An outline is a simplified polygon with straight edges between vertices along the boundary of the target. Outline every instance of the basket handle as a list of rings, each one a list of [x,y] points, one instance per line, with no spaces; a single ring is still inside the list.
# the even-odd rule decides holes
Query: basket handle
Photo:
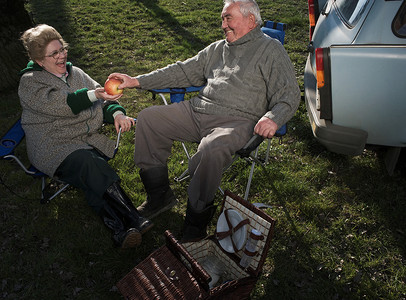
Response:
[[[209,289],[209,284],[208,284],[211,279],[211,277],[206,271],[191,255],[176,239],[170,231],[171,230],[165,230],[166,243],[167,247],[172,251],[174,255],[180,259],[181,255],[188,261],[191,267],[190,271],[195,277],[204,289],[208,291]]]

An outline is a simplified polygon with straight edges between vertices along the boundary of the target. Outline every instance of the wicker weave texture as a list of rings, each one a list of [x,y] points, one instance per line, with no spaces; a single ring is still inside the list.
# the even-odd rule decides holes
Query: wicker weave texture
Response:
[[[208,239],[193,243],[186,243],[182,244],[191,255],[200,263],[208,256],[215,256],[220,259],[223,264],[225,268],[225,274],[222,279],[225,281],[232,280],[241,279],[250,275],[244,271],[225,253],[219,248],[214,241]]]
[[[226,191],[222,209],[233,209],[239,212],[243,219],[249,219],[250,223],[246,226],[247,234],[254,228],[262,232],[265,239],[258,241],[258,253],[252,260],[248,269],[243,270],[238,263],[241,258],[242,250],[235,253],[228,253],[221,248],[214,235],[204,240],[197,242],[180,244],[168,229],[165,233],[167,240],[167,244],[154,252],[134,268],[122,279],[118,282],[117,286],[125,299],[193,299],[248,299],[251,292],[255,285],[267,255],[272,237],[275,221],[271,217],[248,202]],[[225,271],[221,279],[216,286],[208,290],[209,275],[206,270],[202,269],[202,263],[208,256],[214,256],[222,261]]]
[[[117,283],[117,287],[125,299],[150,300],[150,299],[175,300],[183,299],[187,300],[192,299],[205,299],[208,293],[201,288],[194,277],[166,246],[164,246],[154,252],[147,258],[133,269]]]

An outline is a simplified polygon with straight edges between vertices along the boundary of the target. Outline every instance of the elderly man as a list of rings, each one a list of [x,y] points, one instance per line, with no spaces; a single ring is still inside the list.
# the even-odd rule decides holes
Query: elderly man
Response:
[[[144,215],[151,218],[173,205],[175,199],[168,180],[167,160],[174,140],[195,142],[199,143],[197,151],[189,161],[189,173],[192,177],[188,189],[188,199],[182,242],[199,240],[207,236],[207,226],[215,211],[214,197],[221,180],[223,167],[230,162],[234,153],[241,148],[255,133],[269,139],[275,134],[276,130],[290,119],[297,109],[300,99],[300,93],[291,62],[283,46],[277,41],[264,35],[260,28],[262,22],[258,6],[255,0],[225,0],[221,16],[225,40],[216,41],[202,50],[195,56],[182,62],[177,62],[166,67],[144,75],[132,77],[125,74],[113,73],[108,77],[122,80],[121,88],[133,88],[152,89],[206,85],[192,100],[166,106],[152,106],[140,112],[138,116],[135,144],[135,163],[140,169],[140,176],[147,193],[147,199],[138,209]]]

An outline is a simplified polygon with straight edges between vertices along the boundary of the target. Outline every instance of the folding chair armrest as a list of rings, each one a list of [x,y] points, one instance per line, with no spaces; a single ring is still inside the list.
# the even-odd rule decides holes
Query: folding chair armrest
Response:
[[[17,147],[24,137],[25,135],[21,125],[21,119],[17,120],[13,125],[5,134],[0,140],[0,158],[4,158],[4,157],[13,153],[15,148]]]
[[[258,135],[254,135],[246,144],[243,148],[237,151],[236,153],[242,157],[248,157],[252,151],[253,151],[261,144],[264,139],[262,136]],[[285,124],[279,128],[276,132],[274,136],[282,138],[281,137],[286,134],[287,130],[287,125]]]
[[[275,133],[274,137],[280,137],[284,136],[287,132],[287,124],[285,124],[281,126]]]
[[[254,135],[246,144],[245,146],[236,152],[236,153],[242,157],[248,157],[253,150],[254,150],[261,144],[264,139],[262,136],[258,135]]]
[[[120,126],[119,133],[118,131],[115,147],[113,157],[115,156],[118,151],[120,139],[121,139],[122,132],[122,128]],[[135,117],[134,119],[135,123],[137,120]]]

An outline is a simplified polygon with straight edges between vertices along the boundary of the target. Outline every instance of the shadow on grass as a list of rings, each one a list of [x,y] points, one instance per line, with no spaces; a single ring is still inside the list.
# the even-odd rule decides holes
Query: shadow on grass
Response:
[[[360,258],[355,259],[354,270],[346,270],[347,272],[354,271],[355,275],[347,276],[345,280],[341,280],[341,270],[339,266],[334,270],[327,268],[324,261],[316,259],[314,253],[316,244],[323,241],[311,236],[312,226],[307,231],[303,231],[308,227],[298,223],[315,224],[320,233],[325,229],[336,233],[328,236],[332,251],[343,258],[350,253],[359,250],[347,240],[345,231],[337,234],[329,220],[320,221],[318,210],[311,215],[303,213],[296,217],[295,211],[291,211],[289,202],[285,191],[279,191],[272,182],[289,180],[281,173],[270,175],[267,169],[262,168],[263,173],[267,180],[280,208],[284,215],[285,220],[282,228],[277,229],[275,235],[278,245],[271,256],[274,262],[273,270],[269,273],[265,272],[265,278],[260,280],[266,295],[253,299],[268,299],[272,296],[276,299],[352,299],[360,297],[373,298],[379,295],[383,299],[393,299],[392,295],[380,285],[372,280],[361,280],[362,277],[372,277],[374,269],[372,266],[366,267],[364,262],[362,262],[363,256],[368,254],[362,253]],[[375,232],[380,230],[381,225],[393,223],[394,227],[388,228],[395,236],[398,228],[405,216],[404,204],[396,206],[401,212],[396,215],[395,220],[389,221],[393,215],[383,203],[375,203],[374,198],[358,195],[355,191],[355,197],[341,200],[350,203],[354,200],[367,198],[371,201],[365,201],[367,206],[376,204],[380,205],[380,210],[387,220],[382,224],[376,224],[376,228],[368,228],[369,223],[359,231],[369,230],[375,238]],[[340,210],[341,206],[337,205],[331,213],[337,217],[341,214]],[[398,236],[398,247],[404,251],[405,241]],[[368,169],[358,171],[362,174],[368,171]],[[377,246],[368,244],[368,247],[377,248]],[[370,249],[371,253],[380,249]],[[384,266],[379,265],[377,269],[379,273],[379,268]],[[328,259],[335,259],[333,255]]]
[[[303,105],[289,123],[290,126],[295,126],[296,130],[288,132],[296,141],[300,141],[305,144],[309,154],[315,158],[321,157],[331,162],[331,166],[334,173],[341,186],[348,187],[352,193],[352,197],[348,200],[350,205],[352,201],[361,202],[369,206],[378,206],[380,215],[384,217],[386,226],[387,224],[404,256],[406,255],[406,223],[403,221],[406,217],[406,204],[405,175],[399,166],[394,175],[390,176],[387,172],[384,160],[385,149],[381,147],[369,147],[361,156],[355,157],[330,152],[313,137],[307,116]],[[378,163],[367,164],[362,158],[368,158],[372,159]]]
[[[159,5],[159,1],[155,0],[140,0],[136,2],[142,3],[150,12],[151,18],[157,18],[161,19],[161,25],[165,27],[165,31],[172,34],[173,36],[177,36],[176,41],[177,44],[183,44],[185,40],[186,40],[192,49],[197,52],[201,50],[207,44],[202,40],[188,31],[184,29],[176,19],[172,17],[170,13]]]
[[[30,3],[32,12],[32,16],[35,21],[40,23],[44,20],[46,20],[47,24],[54,27],[58,29],[62,36],[69,36],[71,25],[69,19],[69,12],[65,5],[65,1],[61,0],[50,0],[45,2],[41,0],[31,0]],[[38,25],[37,23],[33,26]]]

